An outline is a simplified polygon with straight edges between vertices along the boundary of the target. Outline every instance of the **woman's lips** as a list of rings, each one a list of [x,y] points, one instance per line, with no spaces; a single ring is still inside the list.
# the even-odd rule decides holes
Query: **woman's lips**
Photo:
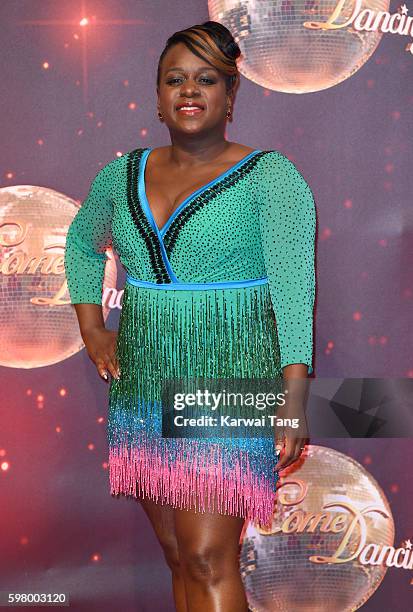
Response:
[[[204,108],[195,107],[193,108],[181,108],[177,109],[177,113],[188,116],[193,116],[197,115],[202,112],[203,112]]]

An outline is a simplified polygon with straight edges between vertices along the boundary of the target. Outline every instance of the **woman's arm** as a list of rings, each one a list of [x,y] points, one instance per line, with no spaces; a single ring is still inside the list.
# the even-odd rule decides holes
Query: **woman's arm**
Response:
[[[276,151],[271,151],[263,158],[264,166],[259,192],[260,227],[264,260],[269,282],[270,295],[276,319],[285,397],[286,403],[277,410],[277,417],[299,423],[299,429],[284,428],[284,451],[274,468],[278,471],[285,468],[298,459],[305,445],[309,442],[306,415],[306,405],[309,387],[307,376],[313,372],[313,315],[315,295],[315,245],[316,213],[313,195],[308,184],[292,162]],[[280,442],[280,436],[276,434],[276,442]]]
[[[118,377],[119,368],[115,358],[116,332],[105,329],[102,307],[102,287],[107,256],[105,252],[112,242],[111,230],[113,211],[113,205],[110,190],[113,180],[112,172],[116,159],[101,169],[93,180],[87,197],[76,214],[68,230],[65,251],[65,267],[67,284],[71,302],[75,308],[81,335],[90,358],[94,361],[100,375],[108,381],[107,370],[111,372],[112,376]]]
[[[291,364],[283,367],[283,379],[294,379],[307,378],[308,374],[308,367],[304,364]]]
[[[278,151],[270,151],[261,159],[264,166],[259,179],[259,202],[260,228],[263,253],[273,308],[275,314],[280,348],[281,366],[285,377],[298,377],[313,373],[313,315],[315,295],[315,241],[316,215],[314,199],[310,187],[292,162]]]
[[[102,168],[92,181],[88,195],[74,217],[67,232],[64,262],[68,289],[72,304],[86,303],[102,305],[102,289],[105,267],[107,259],[106,250],[112,245],[112,236],[111,231],[113,212],[113,203],[111,195],[111,188],[114,178],[114,160]]]
[[[105,329],[102,307],[101,305],[93,304],[80,303],[74,305],[78,320],[81,335],[89,356],[95,364],[99,374],[103,378],[108,382],[108,369],[113,377],[118,378],[120,377],[119,365],[115,354],[116,348],[117,332]]]

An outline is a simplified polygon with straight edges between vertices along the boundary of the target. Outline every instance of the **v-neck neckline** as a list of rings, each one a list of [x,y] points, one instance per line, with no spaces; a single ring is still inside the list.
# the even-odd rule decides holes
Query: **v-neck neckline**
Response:
[[[153,216],[146,193],[145,172],[146,165],[149,154],[153,150],[150,146],[144,149],[140,160],[138,178],[138,188],[139,198],[144,212],[152,228],[160,239],[163,237],[170,226],[181,212],[191,201],[210,187],[214,185],[236,170],[252,157],[261,152],[261,149],[255,149],[242,158],[225,171],[220,174],[216,177],[187,196],[172,213],[164,225],[160,229]]]

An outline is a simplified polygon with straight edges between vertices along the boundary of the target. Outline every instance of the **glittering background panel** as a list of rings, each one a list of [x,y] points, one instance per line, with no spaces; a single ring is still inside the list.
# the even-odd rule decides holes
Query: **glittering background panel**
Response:
[[[413,80],[413,58],[403,50],[408,38],[386,34],[368,62],[355,74],[335,87],[306,95],[281,94],[259,86],[243,77],[237,98],[235,120],[228,127],[227,139],[263,149],[278,149],[296,163],[313,190],[318,210],[317,262],[318,285],[315,334],[317,376],[370,377],[413,376],[410,336],[413,297],[411,196]],[[107,389],[84,350],[68,359],[38,368],[1,368],[0,456],[2,499],[2,589],[70,592],[73,609],[80,610],[174,610],[168,574],[158,543],[141,508],[125,498],[116,503],[108,494],[107,432]],[[17,185],[45,186],[82,202],[98,169],[116,156],[140,146],[168,144],[168,135],[156,116],[155,82],[157,59],[168,36],[176,30],[208,19],[207,2],[124,1],[3,0],[0,7],[2,72],[2,187]],[[400,539],[412,535],[407,502],[413,491],[408,468],[412,455],[410,440],[330,440],[327,444],[359,461],[379,482],[389,500]],[[374,598],[363,605],[363,610],[407,608],[411,595],[406,572],[390,571]],[[42,359],[59,331],[51,327],[42,341]],[[21,342],[30,343],[35,320],[22,327]],[[113,304],[108,326],[115,329],[119,318],[119,304]],[[1,310],[0,320],[6,331],[8,320]],[[118,290],[124,285],[119,275]]]

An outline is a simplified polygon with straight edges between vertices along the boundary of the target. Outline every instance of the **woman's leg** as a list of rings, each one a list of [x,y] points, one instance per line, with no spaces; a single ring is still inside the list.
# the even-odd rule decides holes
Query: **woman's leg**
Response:
[[[166,504],[162,505],[147,498],[138,499],[150,521],[163,550],[166,561],[172,572],[172,583],[174,599],[177,612],[187,612],[185,592],[185,587],[180,567],[178,548],[174,530],[175,530],[174,523],[173,508]]]
[[[197,513],[192,510],[186,510],[174,509],[175,531],[178,544],[181,572],[184,579],[188,612],[247,612],[248,606],[240,573],[239,562],[239,554],[240,550],[239,541],[245,519],[237,517],[212,513]]]

